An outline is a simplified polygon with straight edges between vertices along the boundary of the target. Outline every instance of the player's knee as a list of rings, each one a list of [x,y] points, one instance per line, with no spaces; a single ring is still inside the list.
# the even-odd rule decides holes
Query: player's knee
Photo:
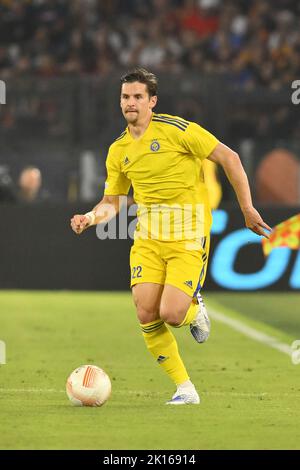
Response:
[[[144,324],[149,323],[152,321],[153,321],[153,315],[154,317],[152,310],[147,308],[148,307],[144,306],[138,297],[133,296],[134,302],[135,303],[137,316],[140,323],[140,324]]]
[[[137,311],[137,316],[140,323],[141,324],[146,324],[156,320],[157,318],[157,313],[151,310],[145,308],[141,306],[137,305],[136,307]]]
[[[160,318],[166,323],[171,326],[175,327],[180,325],[181,324],[184,317],[184,312],[179,309],[175,309],[177,308],[171,309],[170,307],[166,306],[162,306],[160,310]]]
[[[159,319],[159,310],[160,292],[150,290],[141,284],[133,287],[132,291],[134,303],[135,303],[138,320],[142,324],[150,323]]]

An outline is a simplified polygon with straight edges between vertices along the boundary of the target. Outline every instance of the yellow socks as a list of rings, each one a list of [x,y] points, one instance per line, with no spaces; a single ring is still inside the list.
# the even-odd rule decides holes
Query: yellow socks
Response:
[[[177,385],[189,380],[189,377],[185,367],[179,354],[176,340],[174,336],[162,320],[159,319],[149,323],[141,325],[142,332],[148,349],[156,360],[175,383]],[[184,319],[178,327],[184,326],[189,324],[194,320],[197,313],[198,305],[192,301]]]
[[[142,332],[148,349],[155,359],[175,383],[177,385],[189,380],[189,377],[185,367],[179,354],[176,340],[174,336],[170,331],[162,320],[159,319],[149,323],[141,325]]]

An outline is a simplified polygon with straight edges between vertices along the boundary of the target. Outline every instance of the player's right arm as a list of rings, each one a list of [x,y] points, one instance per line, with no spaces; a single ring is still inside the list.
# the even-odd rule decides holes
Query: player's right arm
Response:
[[[121,169],[120,156],[120,150],[118,150],[118,145],[115,141],[110,147],[106,161],[107,177],[105,184],[104,196],[100,202],[89,212],[85,214],[75,214],[71,220],[71,225],[72,229],[76,234],[80,234],[89,227],[101,223],[107,223],[120,211],[121,205],[124,199],[120,196],[127,196],[131,183],[124,174]]]
[[[119,195],[104,195],[101,201],[89,212],[85,214],[77,214],[72,217],[71,222],[71,227],[73,231],[77,234],[81,234],[84,230],[94,225],[101,223],[106,223],[110,221],[120,211],[121,199]]]

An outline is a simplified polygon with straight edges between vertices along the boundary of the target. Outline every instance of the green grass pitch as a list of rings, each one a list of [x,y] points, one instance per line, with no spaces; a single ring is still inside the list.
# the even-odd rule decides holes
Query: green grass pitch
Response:
[[[173,385],[154,362],[144,345],[129,293],[15,292],[1,291],[0,296],[0,339],[6,343],[7,364],[0,366],[0,449],[246,449],[300,449],[300,365],[293,365],[289,356],[251,339],[217,321],[213,321],[211,337],[206,344],[198,345],[192,338],[187,327],[175,331],[181,353],[192,379],[200,393],[202,402],[199,406],[165,406],[174,391]],[[228,315],[238,315],[241,320],[289,344],[300,337],[300,320],[298,294],[217,294],[209,293],[206,297],[208,304]],[[108,403],[100,408],[73,408],[65,394],[65,382],[70,372],[78,366],[86,363],[94,363],[105,369],[112,380],[112,395]]]

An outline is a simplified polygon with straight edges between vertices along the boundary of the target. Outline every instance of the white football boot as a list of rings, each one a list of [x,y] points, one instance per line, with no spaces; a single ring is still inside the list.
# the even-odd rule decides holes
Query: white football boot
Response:
[[[188,381],[183,384],[179,385],[175,393],[170,401],[166,402],[167,405],[176,405],[195,404],[199,404],[200,402],[200,398],[193,384],[189,381]]]
[[[208,339],[210,332],[210,322],[205,305],[200,292],[198,292],[196,296],[198,301],[198,311],[196,316],[194,320],[190,324],[190,330],[195,340],[199,343],[204,343]]]

